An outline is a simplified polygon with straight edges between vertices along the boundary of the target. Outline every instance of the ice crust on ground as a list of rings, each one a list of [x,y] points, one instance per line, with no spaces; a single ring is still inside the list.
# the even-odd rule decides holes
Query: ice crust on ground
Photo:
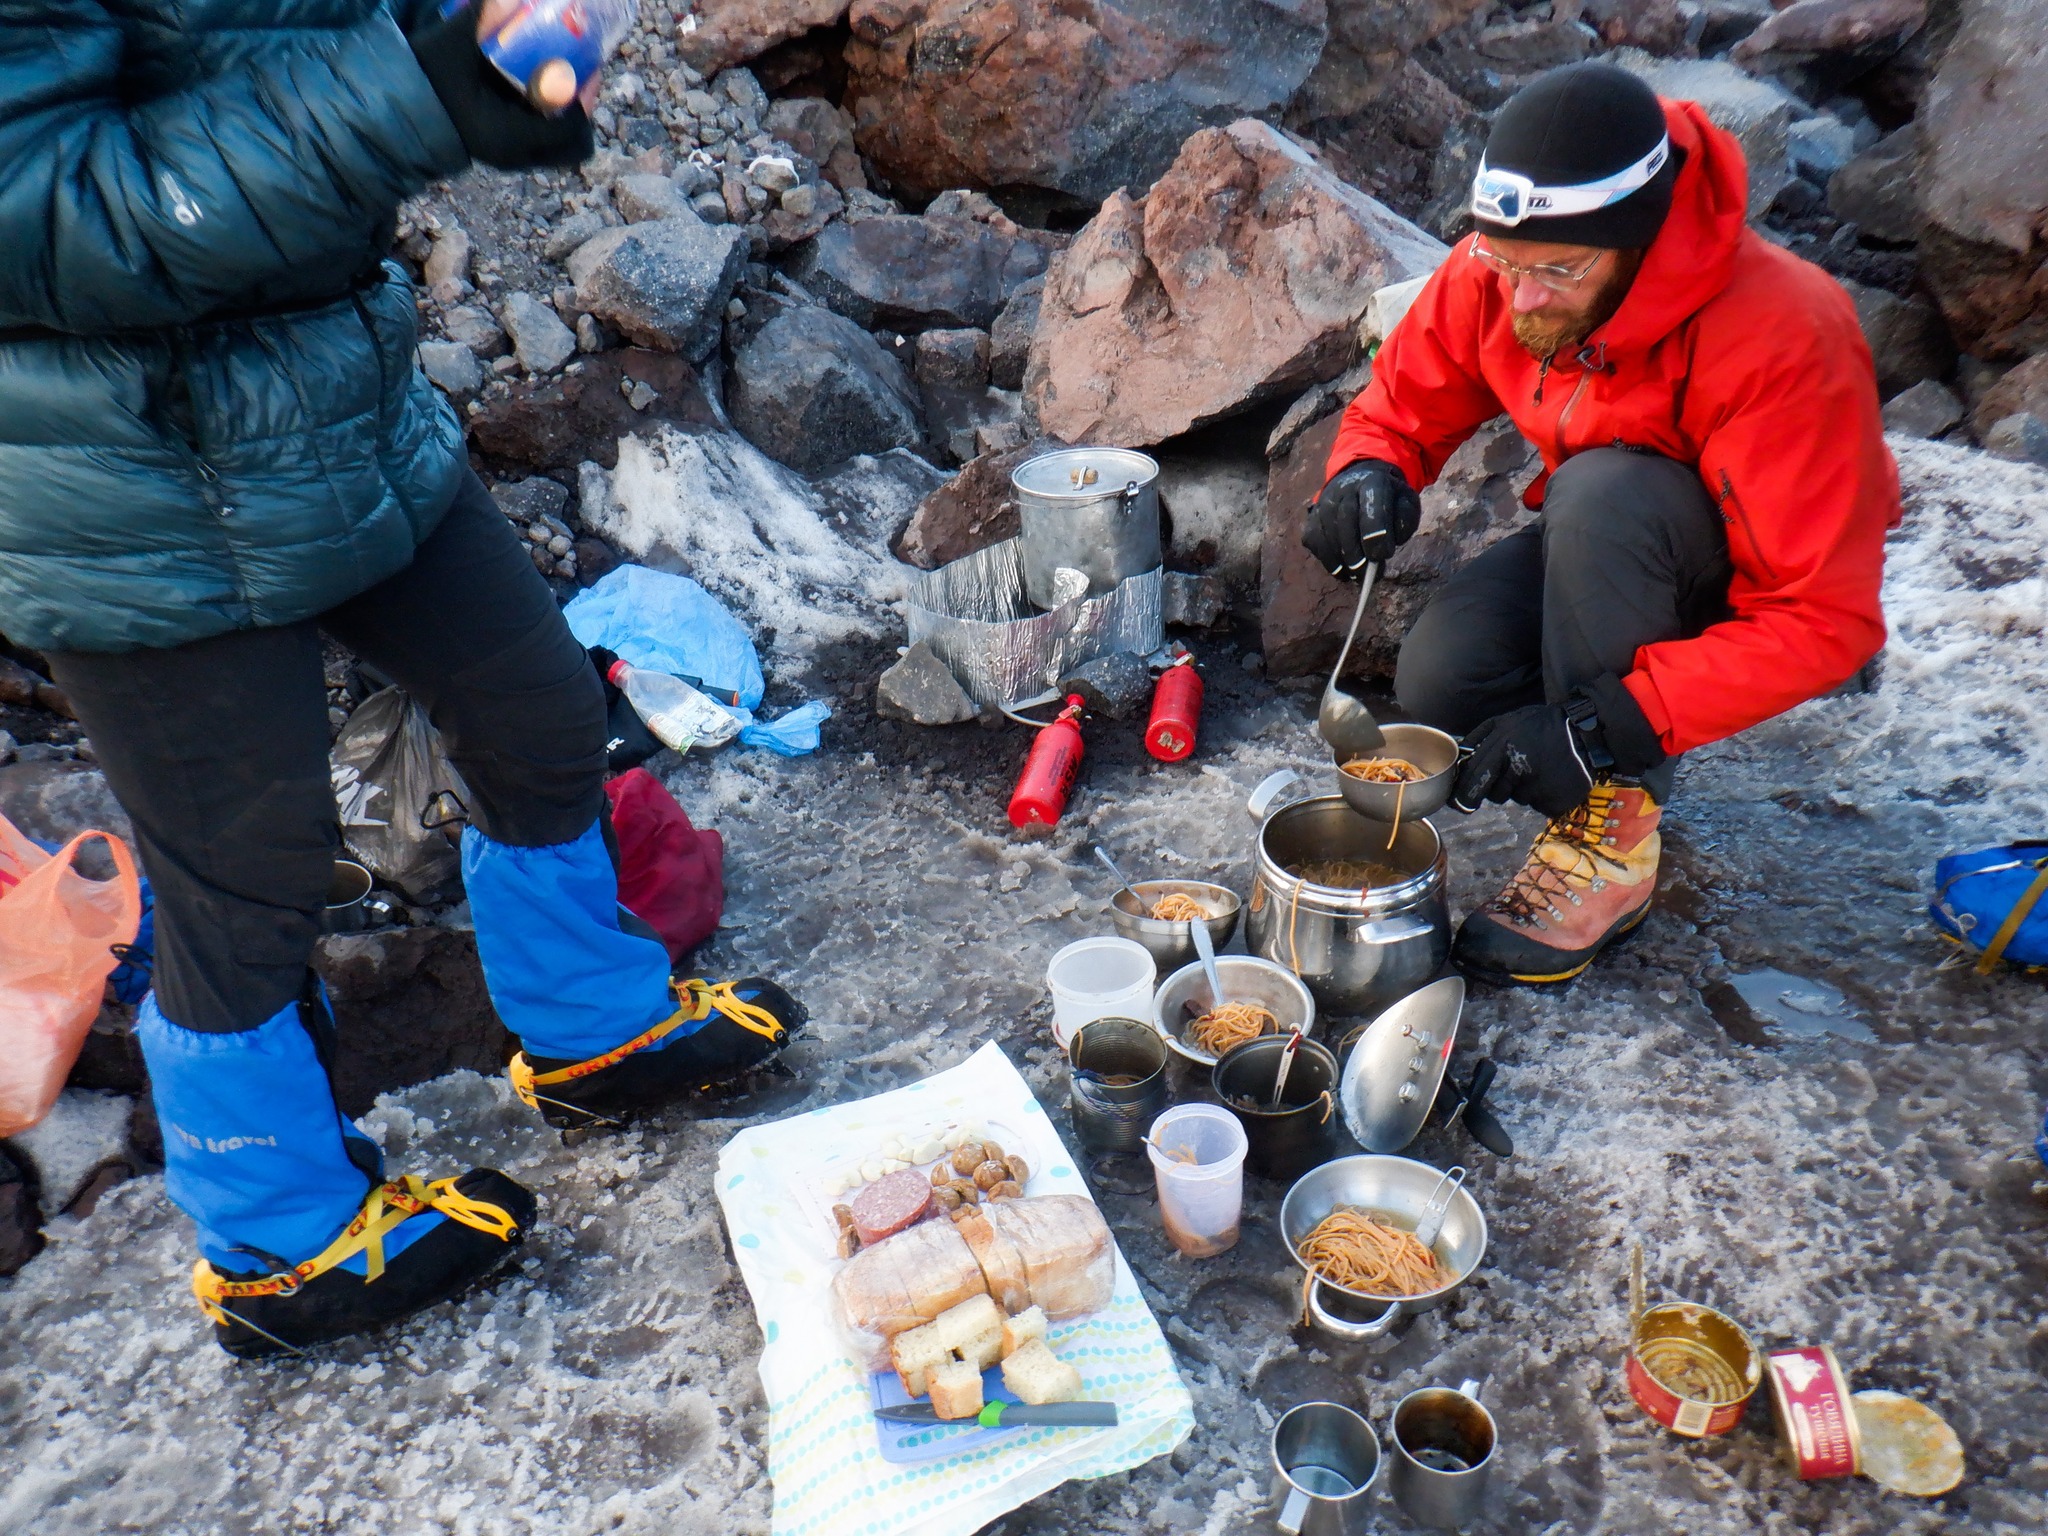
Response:
[[[1374,1345],[1345,1345],[1295,1328],[1299,1280],[1273,1225],[1281,1188],[1253,1181],[1239,1247],[1209,1262],[1172,1254],[1147,1187],[1102,1172],[1096,1192],[1196,1395],[1196,1434],[1175,1453],[1125,1476],[1063,1487],[988,1527],[1000,1535],[1252,1536],[1269,1530],[1267,1439],[1278,1413],[1310,1397],[1352,1402],[1378,1422],[1413,1387],[1480,1376],[1502,1433],[1488,1530],[1531,1536],[2032,1536],[2048,1526],[2048,1206],[2029,1145],[2048,1084],[2042,980],[1946,970],[1923,911],[1938,854],[2043,829],[2041,564],[2048,537],[2048,477],[1935,445],[1899,444],[1910,520],[1894,539],[1887,598],[1895,629],[1874,692],[1821,699],[1690,760],[1670,813],[1661,905],[1630,942],[1562,992],[1473,990],[1452,1072],[1488,1054],[1501,1064],[1494,1102],[1519,1151],[1501,1162],[1446,1128],[1426,1129],[1410,1155],[1466,1165],[1492,1231],[1486,1263],[1451,1302]],[[1106,882],[1087,850],[1100,840],[1135,878],[1170,872],[1245,887],[1253,828],[1243,798],[1274,767],[1327,772],[1309,722],[1314,692],[1275,695],[1213,646],[1201,752],[1171,768],[1141,756],[1134,731],[1098,725],[1070,817],[1043,843],[1010,837],[1001,811],[1024,741],[964,726],[788,762],[754,754],[692,759],[670,777],[694,818],[726,834],[730,901],[707,970],[784,977],[815,1013],[795,1085],[565,1149],[494,1081],[460,1073],[383,1100],[368,1119],[397,1168],[438,1172],[489,1161],[537,1188],[545,1214],[518,1274],[395,1335],[328,1348],[313,1364],[238,1366],[212,1350],[185,1289],[190,1233],[151,1178],[120,1186],[0,1291],[0,1421],[15,1452],[0,1471],[0,1530],[53,1535],[380,1531],[457,1533],[764,1533],[769,1519],[757,1330],[709,1186],[718,1146],[742,1123],[895,1087],[999,1040],[1065,1129],[1064,1089],[1039,978],[1059,945],[1105,929]],[[1945,1499],[1906,1500],[1865,1481],[1799,1484],[1760,1405],[1724,1440],[1684,1443],[1646,1423],[1620,1386],[1628,1245],[1645,1244],[1652,1294],[1722,1306],[1766,1344],[1830,1341],[1859,1387],[1889,1387],[1934,1405],[1962,1436],[1970,1475]],[[1769,967],[1838,987],[1876,1042],[1783,1039],[1731,1001],[1730,974]],[[1442,818],[1457,912],[1483,901],[1520,857],[1532,819],[1497,810]],[[1376,1494],[1371,1531],[1412,1529]]]

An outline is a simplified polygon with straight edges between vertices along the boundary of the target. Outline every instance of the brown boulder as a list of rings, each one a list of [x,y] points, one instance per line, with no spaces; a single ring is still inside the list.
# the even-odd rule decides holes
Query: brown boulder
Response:
[[[1808,64],[1824,58],[1830,71],[1838,77],[1864,72],[1894,55],[1927,21],[1927,0],[1797,0],[1777,11],[1732,49],[1733,58],[1746,64],[1766,68]]]
[[[1973,428],[1981,439],[1999,421],[2015,414],[2031,414],[2048,422],[2048,350],[2022,362],[1985,389],[1973,404],[1971,415]]]
[[[1486,547],[1536,517],[1518,499],[1536,467],[1535,453],[1503,417],[1483,428],[1454,454],[1436,484],[1424,491],[1421,528],[1383,570],[1347,667],[1347,675],[1390,678],[1400,642],[1442,580]],[[1356,604],[1357,586],[1331,578],[1300,544],[1305,508],[1323,484],[1325,463],[1342,413],[1334,410],[1304,431],[1270,464],[1261,571],[1261,635],[1267,675],[1276,677],[1312,674],[1332,666]]]
[[[796,97],[773,101],[763,121],[766,133],[819,165],[822,177],[842,192],[868,187],[854,139],[852,115],[829,101],[816,97]]]
[[[673,37],[676,51],[682,59],[707,77],[735,64],[747,63],[777,44],[799,37],[814,28],[834,25],[847,11],[849,0],[720,0],[715,4],[699,6],[690,19],[696,25],[689,31],[678,29]]]
[[[662,423],[714,425],[718,419],[693,367],[678,354],[628,348],[589,356],[578,373],[514,384],[509,395],[488,401],[467,420],[471,447],[488,457],[534,469],[574,470],[587,459],[609,468],[616,465],[618,437]],[[636,383],[644,384],[656,394],[644,410],[635,410],[622,390]]]
[[[1921,157],[1916,186],[1926,225],[1921,247],[1922,271],[1965,349],[1988,356],[2019,357],[2048,345],[2048,7],[2035,0],[1978,0],[1968,11],[1927,92],[1919,122]]]
[[[1138,446],[1159,443],[1191,428],[1332,377],[1351,365],[1359,351],[1357,324],[1377,287],[1434,269],[1446,247],[1320,166],[1306,151],[1265,123],[1245,121],[1195,134],[1144,200],[1117,191],[1049,271],[1025,383],[1043,431],[1063,441]]]
[[[331,1073],[336,1100],[344,1114],[362,1114],[379,1095],[463,1068],[494,1076],[511,1054],[512,1041],[490,1004],[476,954],[474,934],[435,926],[420,926],[323,937],[313,964],[326,988],[339,1031]]]
[[[896,557],[920,569],[933,569],[1019,534],[1020,524],[1010,482],[1011,472],[1027,459],[1060,445],[1039,440],[973,458],[957,474],[926,495],[895,544]]]
[[[1032,187],[1090,206],[1122,186],[1141,191],[1166,168],[1187,136],[1201,127],[1280,110],[1295,95],[1322,53],[1326,35],[1324,0],[919,0],[856,0],[849,12],[847,103],[855,113],[859,146],[876,168],[910,195],[924,198],[949,188]]]

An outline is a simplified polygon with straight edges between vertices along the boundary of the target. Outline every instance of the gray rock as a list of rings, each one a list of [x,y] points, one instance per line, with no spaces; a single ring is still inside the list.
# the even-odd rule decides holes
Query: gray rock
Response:
[[[1089,661],[1061,678],[1056,686],[1061,694],[1079,694],[1091,712],[1112,719],[1123,719],[1150,708],[1154,680],[1143,659],[1128,653],[1116,652]]]
[[[1163,616],[1165,624],[1195,628],[1208,628],[1220,622],[1226,610],[1226,594],[1224,583],[1217,577],[1207,574],[1168,571],[1163,574],[1162,597]]]
[[[950,477],[919,454],[903,447],[877,455],[856,455],[813,483],[821,518],[854,544],[885,558],[920,503]]]
[[[799,219],[808,218],[816,209],[819,202],[819,188],[813,184],[797,184],[786,189],[780,194],[779,205],[784,211]]]
[[[1044,289],[1044,277],[1037,277],[1019,285],[1011,294],[990,330],[989,382],[1003,389],[1021,389],[1033,334],[1038,321]]]
[[[1794,118],[1807,116],[1811,111],[1779,87],[1753,78],[1731,64],[1717,60],[1662,60],[1638,48],[1621,48],[1606,56],[1609,62],[1630,69],[1665,97],[1697,101],[1716,124],[1740,140],[1749,166],[1750,218],[1758,218],[1767,210],[1792,175],[1789,162],[1789,127]]]
[[[482,386],[482,366],[475,352],[456,341],[430,341],[419,342],[418,350],[421,367],[433,383],[451,396],[462,398],[474,395]]]
[[[1830,115],[1822,114],[1789,123],[1787,129],[1787,147],[1789,160],[1796,172],[1824,186],[1855,155],[1855,133],[1849,125]]]
[[[2048,467],[2048,422],[2029,412],[2020,412],[2003,418],[1993,424],[1982,438],[1985,451],[2002,458]]]
[[[923,436],[914,390],[901,364],[859,326],[826,308],[808,306],[791,310],[769,321],[734,357],[727,405],[736,429],[764,452],[799,472],[814,473],[858,453],[878,453],[919,442]]]
[[[530,524],[550,519],[560,519],[566,510],[569,494],[567,487],[545,476],[533,476],[521,481],[501,483],[492,487],[491,494],[502,511],[509,517],[523,524]]]
[[[828,225],[798,255],[792,274],[822,301],[866,328],[888,327],[908,334],[931,328],[989,327],[1019,285],[1044,273],[1050,254],[1048,247],[1024,234],[1011,235],[970,219],[894,215]]]
[[[97,767],[73,760],[27,761],[25,745],[22,760],[0,767],[0,814],[27,836],[51,843],[63,843],[81,831],[98,828],[133,841],[132,826]],[[97,850],[88,850],[87,859],[99,858]]]
[[[44,1208],[53,1213],[65,1210],[84,1193],[97,1174],[119,1164],[127,1175],[135,1172],[127,1140],[131,1101],[121,1095],[69,1088],[61,1093],[42,1122],[10,1139],[10,1150],[34,1169]]]
[[[845,202],[840,192],[828,183],[805,183],[791,188],[782,194],[779,205],[768,210],[760,225],[773,251],[787,250],[813,238],[844,210]]]
[[[637,173],[619,177],[612,185],[613,204],[629,224],[686,216],[687,193],[674,180],[664,175]]]
[[[1921,380],[1945,377],[1955,362],[1955,347],[1941,315],[1929,304],[1900,298],[1891,292],[1844,279],[1843,284],[1856,304],[1857,316],[1876,365],[1880,397],[1887,399]]]
[[[770,193],[779,194],[792,190],[798,185],[800,178],[794,162],[784,155],[761,155],[749,164],[747,174],[754,185]]]
[[[579,352],[594,353],[604,350],[606,340],[601,323],[592,315],[578,314],[574,328]]]
[[[990,337],[988,331],[972,328],[954,328],[925,331],[916,338],[914,370],[918,383],[925,388],[976,389],[988,384],[990,363]]]
[[[885,718],[899,719],[926,726],[951,725],[974,719],[978,711],[973,701],[927,643],[920,641],[880,676],[877,688],[877,714]]]
[[[1860,233],[1885,242],[1908,243],[1918,238],[1921,216],[1913,179],[1919,138],[1915,124],[1909,123],[1849,160],[1827,182],[1827,204],[1836,217],[1857,225]]]
[[[1962,401],[1943,384],[1933,379],[1925,379],[1907,388],[1885,403],[1882,414],[1885,430],[1916,438],[1933,439],[1939,438],[1962,422],[1965,412]]]
[[[474,934],[439,926],[387,927],[363,933],[329,936],[320,941],[312,963],[325,986],[339,1029],[330,1073],[337,1103],[344,1114],[361,1115],[380,1094],[464,1068],[486,1073],[498,1072],[512,1043],[488,1000],[476,957]]]
[[[749,243],[743,231],[709,225],[691,214],[602,232],[569,256],[568,271],[576,285],[578,306],[643,345],[681,353],[694,360],[708,356],[718,345],[725,307],[745,267]]]
[[[508,341],[504,331],[490,314],[480,307],[464,305],[445,309],[441,316],[441,329],[446,339],[468,347],[479,359],[491,359],[504,354],[508,348]]]
[[[468,280],[473,248],[469,236],[458,226],[450,225],[435,233],[432,238],[432,248],[423,266],[423,280],[430,288]]]
[[[514,356],[531,373],[543,374],[555,371],[575,355],[577,348],[576,336],[551,307],[533,295],[516,291],[504,299],[501,314],[514,345]]]
[[[28,1173],[0,1145],[0,1277],[14,1274],[41,1250],[44,1241],[41,1234],[42,1215],[29,1183]]]
[[[697,215],[707,223],[717,225],[731,222],[722,192],[714,187],[692,197],[690,203]]]
[[[543,243],[543,253],[547,260],[558,262],[563,260],[578,247],[602,231],[606,227],[602,215],[594,209],[585,209],[572,214],[555,224]]]

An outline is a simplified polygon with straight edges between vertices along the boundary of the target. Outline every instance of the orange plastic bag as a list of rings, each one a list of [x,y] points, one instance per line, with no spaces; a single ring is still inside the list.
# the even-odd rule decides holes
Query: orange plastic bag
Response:
[[[0,816],[0,1137],[15,1135],[38,1123],[56,1099],[101,1005],[106,979],[119,962],[113,947],[134,941],[140,920],[140,889],[132,857],[124,841],[101,831],[80,832],[55,855],[46,853]],[[79,848],[95,838],[104,841],[116,867],[114,879],[91,880],[72,867]]]

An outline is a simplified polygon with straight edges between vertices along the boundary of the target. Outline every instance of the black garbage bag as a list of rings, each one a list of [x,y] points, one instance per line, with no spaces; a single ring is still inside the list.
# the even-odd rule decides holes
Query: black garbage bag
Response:
[[[349,853],[382,882],[421,904],[437,904],[460,896],[459,832],[468,819],[467,791],[423,709],[403,689],[388,687],[370,697],[352,715],[331,750],[331,773],[343,841]]]

